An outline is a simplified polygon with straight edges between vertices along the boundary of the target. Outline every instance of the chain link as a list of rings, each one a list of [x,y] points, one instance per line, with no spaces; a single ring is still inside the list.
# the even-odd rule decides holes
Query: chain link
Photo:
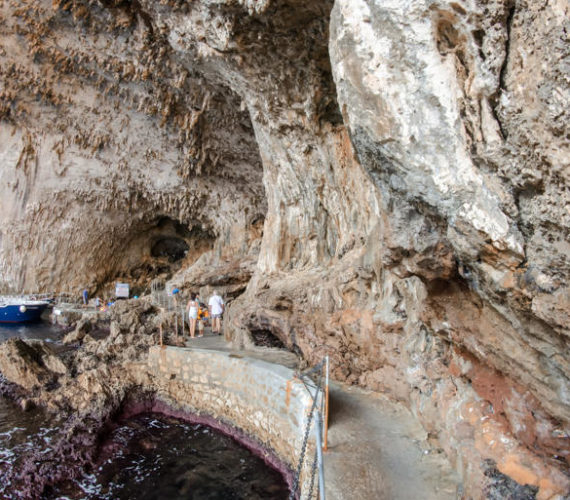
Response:
[[[322,389],[322,372],[321,374],[315,388],[315,395],[313,396],[307,386],[303,378],[310,373],[315,371],[315,367],[304,374],[300,374],[299,376],[313,400],[310,412],[308,416],[307,423],[305,430],[298,464],[295,472],[293,486],[289,496],[289,500],[295,500],[297,491],[299,487],[300,476],[305,457],[312,421],[316,410],[319,393]],[[317,463],[317,458],[316,455],[313,463],[311,477],[311,485],[308,499],[310,500],[312,493],[314,479]],[[318,366],[322,367],[322,361]]]
[[[311,500],[313,497],[313,490],[315,482],[315,478],[318,462],[318,454],[316,450],[311,471],[311,478],[308,496],[308,500]],[[318,498],[318,494],[319,490],[318,483],[317,485],[317,489],[316,493],[315,498]]]

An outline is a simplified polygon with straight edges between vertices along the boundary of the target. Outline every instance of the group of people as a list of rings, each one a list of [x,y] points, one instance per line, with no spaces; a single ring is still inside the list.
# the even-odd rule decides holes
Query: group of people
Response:
[[[217,291],[215,290],[209,300],[208,305],[209,314],[211,319],[212,327],[212,334],[221,334],[221,320],[225,307],[224,301]],[[190,327],[190,338],[195,338],[196,329],[197,325],[203,325],[199,320],[200,303],[196,293],[192,292],[186,308],[188,315]],[[203,336],[202,329],[199,328],[198,338]]]

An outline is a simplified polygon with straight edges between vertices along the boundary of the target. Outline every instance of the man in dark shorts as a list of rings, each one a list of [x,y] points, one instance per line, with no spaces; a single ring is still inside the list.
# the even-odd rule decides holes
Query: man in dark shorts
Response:
[[[209,300],[209,309],[210,315],[212,319],[212,333],[217,334],[221,334],[221,318],[224,311],[225,305],[223,300],[215,289],[212,296]]]

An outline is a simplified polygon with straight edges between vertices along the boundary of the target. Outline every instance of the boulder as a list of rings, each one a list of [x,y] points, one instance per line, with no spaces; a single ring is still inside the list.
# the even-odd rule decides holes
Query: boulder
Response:
[[[56,355],[48,344],[42,341],[26,341],[17,338],[13,338],[0,345],[0,370],[7,380],[22,387],[27,390],[33,390],[52,382],[59,376],[67,372],[67,367]]]
[[[62,342],[67,345],[68,344],[80,342],[83,340],[87,333],[93,330],[93,326],[90,320],[83,317],[78,322],[74,330],[65,336]]]

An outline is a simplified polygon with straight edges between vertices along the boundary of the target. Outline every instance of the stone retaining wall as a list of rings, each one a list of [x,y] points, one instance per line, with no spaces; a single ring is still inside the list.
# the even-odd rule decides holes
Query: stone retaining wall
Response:
[[[302,382],[294,378],[294,371],[282,366],[228,352],[170,347],[156,347],[149,349],[148,367],[159,389],[158,395],[170,406],[174,405],[183,410],[200,415],[204,414],[239,429],[294,470],[298,463],[303,437],[312,400]],[[302,491],[306,493],[314,449],[314,432],[311,432],[307,453],[310,458],[305,464],[301,478]]]

